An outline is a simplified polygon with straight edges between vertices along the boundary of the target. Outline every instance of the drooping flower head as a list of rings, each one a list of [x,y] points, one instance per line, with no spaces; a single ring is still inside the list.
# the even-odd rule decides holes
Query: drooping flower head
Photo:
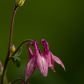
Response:
[[[64,63],[63,65],[62,61],[56,56],[55,56],[50,52],[48,42],[45,40],[43,39],[39,42],[44,45],[44,49],[43,54],[47,55],[48,57],[48,65],[55,73],[54,66],[54,61],[55,61],[63,67],[65,71]]]
[[[31,76],[34,71],[36,67],[37,66],[40,72],[45,76],[47,76],[48,70],[48,63],[46,57],[42,56],[39,52],[37,45],[38,44],[35,40],[33,44],[34,47],[34,52],[32,52],[32,50],[30,48],[30,44],[32,44],[31,42],[27,44],[29,45],[27,45],[28,51],[30,56],[26,66],[25,73],[25,78],[26,80]]]
[[[33,44],[31,43],[32,42],[28,43],[27,48],[28,48],[29,56],[30,56],[27,63],[25,71],[25,80],[27,80],[33,73],[35,69],[35,58],[32,51],[30,47],[30,44]]]
[[[44,45],[44,49],[43,53],[39,52],[38,45],[38,43],[34,40],[33,44],[32,42],[28,43],[27,48],[28,48],[29,56],[30,56],[27,63],[25,71],[25,79],[27,80],[33,73],[36,67],[36,65],[39,70],[43,75],[43,76],[47,76],[48,72],[48,67],[51,68],[55,73],[54,66],[55,66],[54,61],[55,61],[63,67],[65,71],[65,68],[62,62],[59,58],[55,56],[50,52],[48,42],[43,39],[39,42]],[[33,45],[34,49],[34,51],[33,53],[30,47],[30,44]]]

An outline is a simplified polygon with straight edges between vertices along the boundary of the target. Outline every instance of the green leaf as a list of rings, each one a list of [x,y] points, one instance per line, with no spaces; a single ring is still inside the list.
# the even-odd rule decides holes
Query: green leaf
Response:
[[[22,48],[20,46],[20,49],[16,52],[15,56],[19,56],[21,54]]]
[[[0,76],[1,76],[3,71],[0,70]]]
[[[20,58],[19,58],[15,56],[12,58],[12,59],[14,63],[17,67],[20,67],[21,62]]]

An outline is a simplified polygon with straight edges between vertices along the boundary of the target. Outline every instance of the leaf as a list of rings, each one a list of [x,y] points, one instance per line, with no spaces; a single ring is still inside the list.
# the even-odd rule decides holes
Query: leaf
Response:
[[[20,49],[16,52],[15,56],[19,56],[21,53],[22,48],[20,46]]]
[[[17,67],[20,67],[21,62],[20,58],[19,58],[15,56],[12,58],[12,59],[14,63]]]
[[[0,76],[1,76],[3,71],[0,70]]]

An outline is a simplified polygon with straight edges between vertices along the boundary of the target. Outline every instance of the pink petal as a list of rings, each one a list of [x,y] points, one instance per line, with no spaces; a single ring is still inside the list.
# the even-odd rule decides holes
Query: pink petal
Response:
[[[33,73],[35,69],[34,61],[35,63],[34,58],[29,58],[28,62],[26,66],[25,73],[25,80],[27,80]]]
[[[65,69],[64,65],[60,59],[52,54],[51,53],[52,57],[53,61],[54,60],[64,68],[64,71]]]
[[[37,43],[38,45],[37,41],[34,40],[34,56],[40,55],[39,51],[38,50]]]
[[[37,66],[39,70],[43,75],[43,76],[47,76],[48,72],[48,63],[46,59],[42,56],[38,56],[37,59]]]
[[[51,62],[51,58],[50,51],[47,56],[48,56],[48,67],[49,67],[53,66]]]
[[[36,59],[36,64],[40,72],[45,76],[47,76],[48,70],[48,63],[46,59],[45,57],[44,59],[44,57],[40,55],[37,45],[37,43],[38,42],[34,41],[34,55]]]
[[[54,68],[54,60],[53,60],[50,52],[47,53],[49,54],[47,54],[43,52],[43,56],[46,57],[47,61],[48,59],[48,67],[55,69]],[[53,69],[53,71],[54,71],[54,70]]]
[[[40,39],[40,44],[43,44],[44,45],[44,49],[43,53],[48,54],[49,50],[49,47],[48,42],[43,39],[41,41]]]
[[[56,71],[54,69],[55,64],[53,59],[51,59],[51,67],[50,67],[55,73]]]
[[[33,53],[31,49],[30,48],[30,44],[32,44],[32,42],[29,42],[27,45],[28,51],[30,56],[33,56]]]
[[[55,64],[53,59],[52,58],[51,53],[49,51],[48,55],[44,54],[46,57],[48,61],[48,67],[50,68],[55,72],[54,68]]]
[[[48,67],[50,67],[55,73],[54,66],[54,60],[52,60],[51,55],[49,49],[49,47],[48,42],[43,39],[40,41],[40,44],[43,44],[44,46],[43,56],[47,56],[48,60]]]

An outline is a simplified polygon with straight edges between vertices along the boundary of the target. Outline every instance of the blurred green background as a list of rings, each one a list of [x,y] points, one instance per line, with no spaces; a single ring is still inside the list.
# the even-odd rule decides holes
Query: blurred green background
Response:
[[[43,77],[43,76],[39,71],[37,68],[35,71],[28,80],[30,84],[84,84],[84,41],[84,0],[26,0],[24,5],[21,7],[19,7],[15,16],[13,34],[13,38],[12,45],[13,43],[16,47],[17,48],[22,41],[26,39],[34,39],[38,41],[40,45],[40,42],[40,40],[43,39],[47,40],[49,44],[51,52],[60,58],[64,64],[66,68],[66,71],[64,71],[62,67],[56,63],[55,62],[55,67],[56,73],[49,69],[47,77]],[[4,65],[4,63],[7,53],[9,36],[9,31],[11,16],[14,7],[15,1],[16,0],[0,0],[0,59]],[[7,77],[9,82],[15,80],[15,79],[20,77],[24,79],[25,79],[25,75],[24,72],[29,55],[28,52],[27,47],[27,43],[25,43],[22,47],[22,53],[20,57],[21,59],[21,66],[18,68],[14,65],[12,61],[9,62],[7,70]],[[41,48],[41,50],[43,50],[43,46],[41,44],[40,46]],[[20,82],[16,82],[15,84],[20,84]]]

